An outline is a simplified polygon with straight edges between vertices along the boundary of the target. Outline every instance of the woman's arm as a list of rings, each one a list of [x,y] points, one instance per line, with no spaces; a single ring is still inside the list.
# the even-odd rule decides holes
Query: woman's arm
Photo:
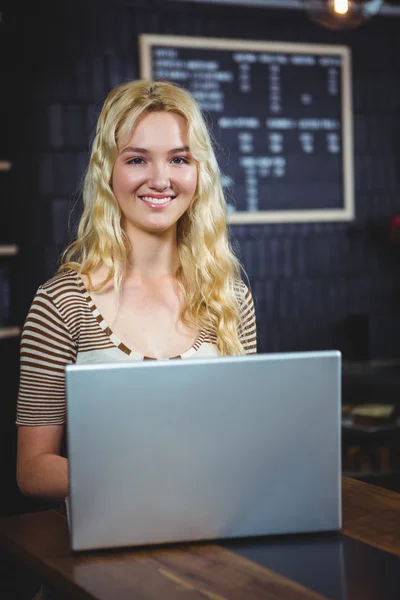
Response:
[[[24,494],[52,501],[62,501],[68,494],[68,464],[66,459],[60,456],[65,420],[66,403],[65,390],[65,366],[75,361],[77,350],[71,331],[71,325],[65,315],[70,314],[74,315],[78,312],[70,309],[78,305],[76,284],[69,274],[55,278],[40,288],[34,298],[26,319],[21,338],[20,386],[18,395],[16,424],[18,428],[17,457],[17,484]],[[69,314],[65,310],[65,306],[60,302],[60,298],[68,303]]]
[[[68,494],[68,464],[67,459],[59,456],[64,427],[63,425],[49,425],[45,426],[21,426],[18,430],[17,457],[17,482],[20,489],[25,495],[37,497],[56,502],[63,501]]]

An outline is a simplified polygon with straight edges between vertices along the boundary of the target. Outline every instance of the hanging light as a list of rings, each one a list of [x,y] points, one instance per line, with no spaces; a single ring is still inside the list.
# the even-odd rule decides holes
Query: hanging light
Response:
[[[309,14],[312,20],[330,29],[340,29],[356,27],[365,22],[375,15],[378,14],[383,4],[383,0],[303,0],[305,7]]]
[[[349,0],[333,0],[333,8],[334,12],[338,15],[345,15],[348,13],[349,7]]]

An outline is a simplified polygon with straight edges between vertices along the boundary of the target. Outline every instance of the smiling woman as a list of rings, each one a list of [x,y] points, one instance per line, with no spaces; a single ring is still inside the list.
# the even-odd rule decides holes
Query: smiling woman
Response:
[[[21,345],[21,369],[17,416],[18,434],[17,480],[23,493],[50,499],[63,499],[68,493],[67,459],[59,456],[65,423],[65,366],[72,363],[107,362],[244,354],[256,352],[256,330],[253,300],[249,290],[240,278],[240,266],[231,249],[228,237],[225,205],[218,168],[208,132],[199,108],[187,91],[166,82],[135,81],[124,84],[109,92],[99,118],[83,189],[84,208],[76,239],[65,252],[59,272],[38,289],[24,326]]]

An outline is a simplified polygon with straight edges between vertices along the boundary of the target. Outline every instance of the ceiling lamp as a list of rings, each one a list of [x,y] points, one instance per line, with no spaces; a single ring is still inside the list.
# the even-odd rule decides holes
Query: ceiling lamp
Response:
[[[331,29],[340,29],[357,27],[375,15],[378,14],[383,4],[383,0],[303,0],[305,7],[309,14],[312,20],[325,27]]]

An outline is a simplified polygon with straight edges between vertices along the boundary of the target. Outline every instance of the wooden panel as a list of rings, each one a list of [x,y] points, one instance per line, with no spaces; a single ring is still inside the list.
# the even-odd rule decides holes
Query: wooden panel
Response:
[[[0,245],[0,256],[12,256],[17,254],[18,252],[18,246],[14,244],[10,244],[6,245]]]
[[[133,598],[151,600],[244,600],[274,599],[279,600],[324,600],[322,596],[311,591],[296,583],[216,545],[201,545],[165,547],[154,550],[96,552],[73,555],[69,548],[69,539],[65,517],[55,511],[16,516],[0,521],[0,541],[12,554],[16,555],[54,587],[69,598],[107,600],[129,600]]]
[[[388,490],[380,487],[344,477],[342,481],[343,491],[343,522],[342,533],[348,536],[394,554],[400,557],[400,494]]]
[[[0,339],[7,339],[15,337],[17,337],[20,335],[21,331],[19,327],[3,327],[5,328],[0,328]]]

